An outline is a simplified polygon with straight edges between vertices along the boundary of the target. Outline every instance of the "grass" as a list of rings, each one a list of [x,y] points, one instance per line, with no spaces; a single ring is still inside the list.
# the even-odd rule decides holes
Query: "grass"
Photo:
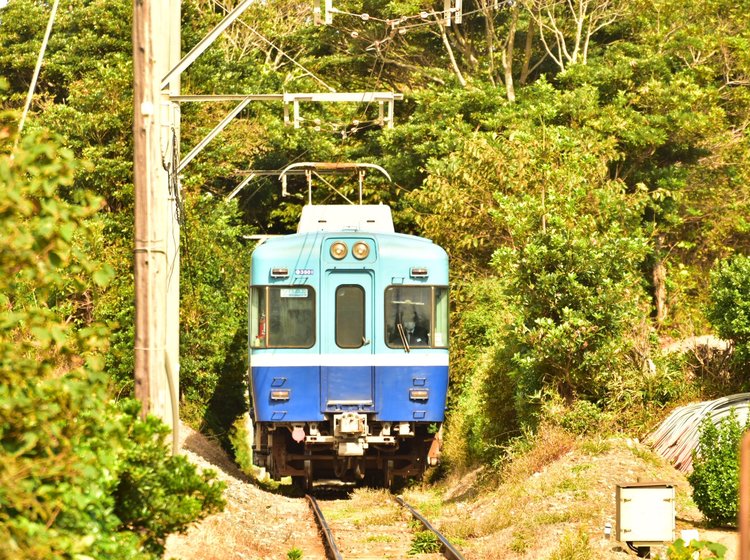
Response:
[[[303,557],[303,552],[300,548],[294,547],[287,552],[286,556],[287,560],[301,560]]]
[[[589,537],[586,531],[581,528],[567,531],[563,536],[557,549],[549,556],[548,560],[594,560],[595,556],[590,544]]]
[[[644,462],[654,467],[661,468],[664,466],[664,460],[652,451],[644,446],[638,445],[633,446],[629,448],[633,454],[635,456]]]
[[[599,438],[589,439],[582,441],[578,449],[585,453],[594,456],[602,455],[608,452],[612,446],[610,442],[605,439]]]
[[[540,472],[573,449],[575,445],[575,437],[561,428],[554,426],[547,426],[536,435],[532,445],[528,450],[516,457],[512,457],[512,461],[503,469],[503,481],[521,481],[535,474]]]
[[[397,538],[391,535],[370,535],[365,540],[366,542],[377,543],[387,543],[396,542]]]
[[[486,476],[480,479],[477,493],[460,492],[461,498],[438,507],[432,506],[434,494],[427,492],[417,499],[430,504],[429,508],[439,511],[441,530],[453,540],[472,541],[483,540],[482,547],[495,547],[494,558],[513,559],[526,557],[538,550],[540,560],[593,560],[601,552],[589,538],[589,532],[609,521],[607,512],[612,506],[610,494],[620,475],[609,475],[610,466],[608,456],[624,458],[638,476],[648,475],[655,463],[665,467],[650,451],[639,450],[627,461],[631,451],[620,447],[616,441],[606,440],[599,435],[575,438],[553,425],[528,442],[515,448],[512,460],[504,462],[501,477]]]
[[[527,529],[529,528],[522,527],[513,532],[511,541],[509,545],[510,550],[518,554],[523,554],[530,548],[533,538],[533,534]]]
[[[357,528],[381,525],[388,525],[398,522],[401,518],[401,509],[393,500],[388,491],[365,488],[356,488],[348,501],[341,506],[326,514],[330,521],[345,519],[350,520]]]
[[[575,519],[573,512],[567,511],[545,511],[540,513],[533,518],[533,523],[536,525],[552,525],[560,523],[565,523]]]
[[[430,531],[420,531],[414,535],[408,554],[412,555],[430,553],[440,552],[441,544],[436,535]]]
[[[438,491],[434,490],[431,490],[426,493],[421,491],[419,494],[409,492],[405,493],[405,497],[406,501],[416,507],[421,514],[428,518],[434,518],[442,515],[444,504],[442,497]]]

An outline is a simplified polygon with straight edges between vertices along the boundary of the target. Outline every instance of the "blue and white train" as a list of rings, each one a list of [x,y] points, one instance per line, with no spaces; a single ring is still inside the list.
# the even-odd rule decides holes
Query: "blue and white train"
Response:
[[[253,448],[254,464],[265,468],[274,480],[290,475],[295,483],[309,489],[315,479],[361,480],[390,487],[398,477],[421,476],[427,465],[437,463],[440,427],[444,419],[448,381],[448,342],[449,328],[448,259],[445,250],[425,238],[395,233],[389,207],[382,205],[306,205],[296,234],[267,239],[252,253],[249,307],[249,363],[252,416],[254,423]]]

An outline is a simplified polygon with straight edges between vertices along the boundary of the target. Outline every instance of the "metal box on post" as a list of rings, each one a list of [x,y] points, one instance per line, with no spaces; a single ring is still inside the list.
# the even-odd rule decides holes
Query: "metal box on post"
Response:
[[[675,528],[675,491],[674,484],[663,482],[651,482],[639,483],[616,484],[616,536],[619,541],[629,543],[637,547],[643,547],[673,541]]]

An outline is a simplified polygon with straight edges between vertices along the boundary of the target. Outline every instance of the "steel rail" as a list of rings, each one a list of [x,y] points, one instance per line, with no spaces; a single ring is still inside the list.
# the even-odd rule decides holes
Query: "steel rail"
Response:
[[[410,512],[425,528],[433,533],[442,544],[442,548],[441,552],[446,559],[451,560],[464,560],[464,558],[460,552],[454,548],[452,544],[436,529],[431,525],[429,521],[425,518],[411,506],[403,500],[400,496],[396,496],[395,499],[399,504]]]
[[[331,560],[343,560],[332,533],[315,498],[308,493],[306,497],[308,501],[315,518],[316,522],[323,537],[323,543],[326,550],[326,556]]]

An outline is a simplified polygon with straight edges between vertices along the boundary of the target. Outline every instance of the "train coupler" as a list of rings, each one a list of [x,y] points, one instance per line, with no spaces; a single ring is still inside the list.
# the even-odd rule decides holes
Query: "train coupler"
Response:
[[[361,414],[354,412],[348,412],[334,415],[334,435],[337,437],[345,436],[344,437],[360,435],[364,435],[368,433],[367,418],[366,414]]]

